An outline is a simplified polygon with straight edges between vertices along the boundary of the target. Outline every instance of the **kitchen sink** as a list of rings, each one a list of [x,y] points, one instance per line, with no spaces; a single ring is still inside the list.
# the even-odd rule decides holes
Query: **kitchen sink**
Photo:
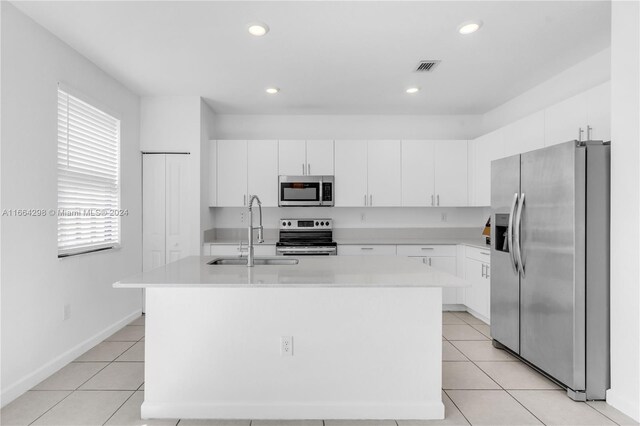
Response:
[[[282,258],[254,257],[254,265],[294,265],[298,264],[299,260],[294,258]],[[247,257],[221,257],[215,259],[207,263],[210,265],[217,265],[240,266],[247,265],[248,261]]]

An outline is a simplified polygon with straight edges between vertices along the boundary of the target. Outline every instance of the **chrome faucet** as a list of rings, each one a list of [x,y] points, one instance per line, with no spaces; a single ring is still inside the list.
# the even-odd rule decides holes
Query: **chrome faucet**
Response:
[[[263,235],[262,212],[261,205],[261,201],[257,195],[251,195],[248,205],[249,214],[248,237],[248,256],[247,267],[254,267],[254,255],[253,234],[253,230],[256,229],[258,230],[258,243],[264,243]],[[258,203],[259,213],[259,226],[254,228],[253,223],[253,212],[252,208],[254,200]]]

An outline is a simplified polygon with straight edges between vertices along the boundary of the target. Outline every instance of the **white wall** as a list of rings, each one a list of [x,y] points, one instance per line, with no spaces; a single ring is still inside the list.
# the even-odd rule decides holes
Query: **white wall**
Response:
[[[184,220],[189,224],[189,253],[195,255],[201,254],[202,233],[200,227],[204,224],[209,225],[207,221],[201,222],[201,212],[204,210],[201,205],[201,173],[208,173],[207,169],[201,167],[201,157],[203,145],[203,137],[209,137],[209,128],[203,129],[201,123],[201,118],[204,113],[201,98],[197,96],[159,96],[141,98],[140,149],[144,152],[189,152],[189,163],[198,173],[193,173],[194,181],[188,185],[193,194],[189,198],[193,204],[189,208],[190,216]]]
[[[611,234],[611,389],[607,394],[607,402],[640,422],[640,229],[640,175],[638,167],[640,156],[640,6],[639,2],[612,1],[612,26],[611,79],[612,97]]]
[[[611,49],[608,48],[584,60],[507,102],[489,111],[482,116],[480,132],[476,136],[482,135],[513,122],[528,115],[608,81],[611,77]]]
[[[141,270],[141,175],[139,145],[139,98],[93,64],[6,2],[2,2],[1,73],[2,97],[2,155],[1,178],[2,209],[34,208],[57,209],[57,83],[62,82],[121,115],[121,145],[122,207],[130,211],[122,220],[122,249],[57,259],[57,222],[55,216],[39,217],[2,217],[1,300],[1,363],[2,405],[6,404],[131,320],[140,312],[141,292],[137,290],[115,290],[111,283]],[[63,321],[65,304],[71,304],[71,318]]]
[[[283,208],[272,207],[263,209],[263,223],[266,228],[278,228],[280,218],[316,218],[332,218],[335,228],[382,228],[403,227],[407,228],[424,227],[472,227],[480,229],[486,222],[490,213],[489,209],[479,207],[475,208],[416,208],[412,207],[394,208],[348,208],[344,207],[328,208]],[[216,208],[216,228],[234,228],[248,226],[246,208]],[[442,221],[442,214],[446,214],[446,221]]]
[[[215,115],[216,139],[468,139],[480,135],[481,115],[476,115],[326,115]]]

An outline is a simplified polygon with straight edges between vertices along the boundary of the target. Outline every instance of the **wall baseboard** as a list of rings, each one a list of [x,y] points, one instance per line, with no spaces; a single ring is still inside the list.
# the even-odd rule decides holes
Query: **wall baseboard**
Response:
[[[0,408],[5,406],[42,381],[53,374],[102,341],[141,315],[142,311],[138,309],[125,317],[75,346],[45,364],[36,370],[3,389],[0,394]]]
[[[609,389],[606,393],[606,402],[613,407],[638,422],[640,422],[640,408],[637,400],[635,401],[624,397],[617,392],[613,389]]]

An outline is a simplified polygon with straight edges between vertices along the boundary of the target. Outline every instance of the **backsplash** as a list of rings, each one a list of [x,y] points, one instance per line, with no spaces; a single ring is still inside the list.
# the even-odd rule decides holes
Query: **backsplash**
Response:
[[[483,227],[490,213],[490,209],[485,207],[435,208],[431,207],[423,208],[418,207],[362,208],[335,207],[331,208],[288,208],[267,207],[263,209],[263,223],[265,228],[278,228],[279,218],[333,218],[334,228],[439,228],[466,227],[479,228]],[[214,222],[216,228],[235,228],[247,226],[247,208],[212,208],[215,217]],[[254,220],[256,225],[258,220],[256,216]]]

